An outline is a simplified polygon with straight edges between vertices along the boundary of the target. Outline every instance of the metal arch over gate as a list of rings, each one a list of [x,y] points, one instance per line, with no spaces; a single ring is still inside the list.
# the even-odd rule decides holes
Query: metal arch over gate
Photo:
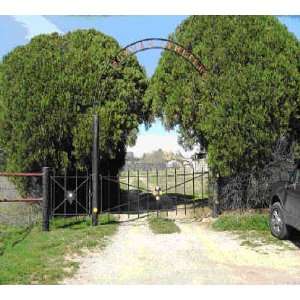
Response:
[[[122,62],[124,55],[127,57],[136,53],[152,49],[163,49],[175,53],[185,59],[189,63],[197,70],[200,75],[203,75],[207,70],[205,66],[201,62],[190,50],[176,42],[169,39],[161,38],[148,38],[139,40],[127,45],[119,51],[113,62],[114,66]]]

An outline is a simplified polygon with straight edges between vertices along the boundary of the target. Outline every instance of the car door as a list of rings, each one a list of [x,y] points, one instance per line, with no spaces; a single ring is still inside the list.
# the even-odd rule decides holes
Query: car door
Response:
[[[290,178],[290,182],[289,183],[286,187],[286,199],[285,208],[289,214],[290,215],[296,217],[294,218],[299,218],[299,223],[300,221],[300,169],[296,169]]]

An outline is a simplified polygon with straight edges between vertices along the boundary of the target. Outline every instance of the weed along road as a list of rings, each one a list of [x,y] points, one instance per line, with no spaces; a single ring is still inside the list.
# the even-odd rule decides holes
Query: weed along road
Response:
[[[211,229],[210,222],[200,222],[193,220],[179,220],[174,223],[179,227],[170,234],[159,234],[154,228],[146,217],[130,220],[124,219],[119,226],[118,233],[111,237],[106,249],[89,251],[84,257],[73,257],[72,259],[80,264],[78,271],[72,278],[65,279],[63,283],[68,284],[285,284],[300,283],[300,250],[292,244],[285,248],[274,245],[270,245],[258,247],[251,247],[242,243],[239,237],[231,233],[225,232],[218,232]]]

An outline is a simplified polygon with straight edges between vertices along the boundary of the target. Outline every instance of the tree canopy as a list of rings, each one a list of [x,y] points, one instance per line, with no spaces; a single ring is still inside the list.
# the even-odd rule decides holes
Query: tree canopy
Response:
[[[232,175],[245,170],[258,170],[269,159],[273,143],[290,130],[291,118],[297,120],[299,109],[299,80],[300,60],[299,41],[275,17],[269,16],[193,16],[186,19],[169,38],[188,48],[196,55],[207,68],[206,74],[201,77],[193,68],[179,57],[169,52],[164,52],[145,96],[145,101],[152,105],[154,114],[160,116],[169,129],[179,124],[182,144],[189,146],[200,143],[207,148],[209,163],[212,169],[220,175]]]
[[[175,153],[171,151],[163,151],[162,149],[158,149],[151,152],[146,153],[145,152],[140,160],[140,161],[144,163],[149,163],[153,164],[157,163],[158,164],[162,163],[166,163],[171,160],[181,160],[184,158],[180,152]]]
[[[110,63],[121,48],[114,39],[94,30],[79,30],[63,35],[55,34],[35,36],[27,45],[16,48],[5,57],[0,65],[0,104],[1,108],[0,121],[0,147],[5,152],[6,170],[38,170],[43,166],[51,166],[59,169],[90,166],[90,159],[92,136],[92,114],[98,113],[100,121],[100,145],[103,167],[118,170],[124,162],[125,146],[134,142],[138,127],[147,117],[148,108],[143,101],[143,96],[147,86],[147,79],[144,71],[133,56],[128,57],[122,64],[114,66]]]

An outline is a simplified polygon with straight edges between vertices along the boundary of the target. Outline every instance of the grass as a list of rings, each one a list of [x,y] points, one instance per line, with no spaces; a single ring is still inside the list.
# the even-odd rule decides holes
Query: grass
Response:
[[[64,277],[73,275],[78,267],[78,263],[66,258],[76,254],[81,254],[84,249],[89,249],[97,246],[104,247],[107,241],[104,237],[114,234],[117,229],[117,225],[112,216],[108,219],[107,214],[99,219],[100,226],[92,227],[89,219],[77,218],[55,219],[51,224],[51,232],[42,232],[40,226],[35,226],[30,228],[6,226],[0,226],[0,284],[55,284],[60,282]]]
[[[174,220],[164,218],[160,217],[150,217],[149,220],[149,224],[151,229],[153,233],[158,234],[169,234],[176,233],[180,232],[180,228],[175,224]]]
[[[231,214],[221,215],[212,225],[213,229],[220,231],[229,231],[233,232],[238,235],[239,239],[241,239],[241,245],[253,248],[260,252],[265,253],[264,246],[272,245],[277,247],[278,250],[294,250],[295,248],[289,242],[280,240],[272,236],[269,226],[269,218],[268,213],[229,213]]]
[[[251,230],[260,231],[269,231],[268,215],[266,214],[257,214],[259,213],[251,214],[239,214],[235,213],[233,214],[229,214],[220,216],[212,225],[214,229],[222,231],[236,231],[234,230],[243,231],[247,231]]]

